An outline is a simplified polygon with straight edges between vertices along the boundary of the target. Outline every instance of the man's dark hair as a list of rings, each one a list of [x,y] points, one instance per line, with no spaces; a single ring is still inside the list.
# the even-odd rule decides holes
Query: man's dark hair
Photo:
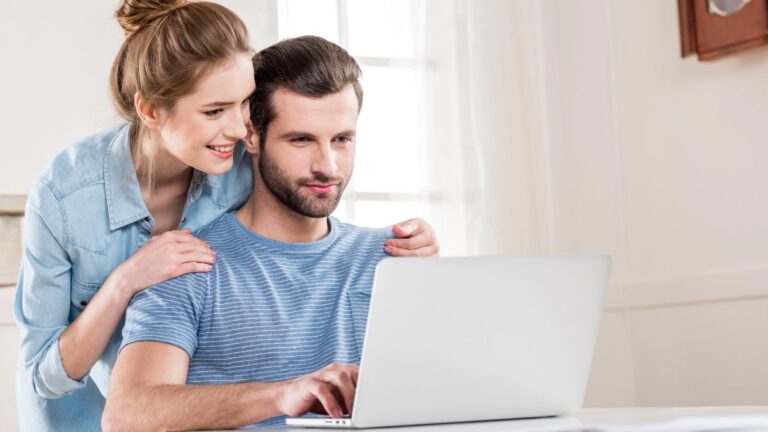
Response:
[[[363,94],[359,81],[361,74],[360,67],[347,51],[335,44],[317,36],[304,36],[281,41],[257,53],[253,58],[256,89],[250,100],[251,120],[260,140],[260,145],[263,149],[267,133],[268,126],[276,115],[272,101],[272,95],[280,87],[308,97],[321,97],[340,92],[347,84],[352,84],[358,100],[359,110],[362,106]]]

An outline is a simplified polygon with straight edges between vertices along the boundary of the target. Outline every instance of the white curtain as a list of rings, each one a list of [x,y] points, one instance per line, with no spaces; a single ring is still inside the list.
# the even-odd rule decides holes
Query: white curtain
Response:
[[[546,220],[545,184],[536,179],[546,178],[546,158],[542,151],[537,100],[541,95],[529,85],[536,82],[537,52],[525,35],[538,30],[522,18],[535,12],[533,2],[522,0],[422,0],[413,4],[418,11],[420,71],[423,84],[426,138],[430,177],[430,216],[439,233],[445,255],[468,254],[532,253],[547,250],[545,230]]]
[[[281,37],[315,33],[345,45],[362,65],[366,104],[361,116],[356,174],[338,214],[355,224],[379,226],[397,219],[418,215],[426,218],[437,230],[444,255],[475,255],[550,252],[553,238],[552,229],[544,97],[541,26],[542,2],[535,0],[311,0],[283,0],[277,3]]]

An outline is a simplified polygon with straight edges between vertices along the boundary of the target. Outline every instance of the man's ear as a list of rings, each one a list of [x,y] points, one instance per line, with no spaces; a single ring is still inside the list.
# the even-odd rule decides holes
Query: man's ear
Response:
[[[145,126],[151,129],[157,129],[160,125],[159,113],[157,109],[146,103],[138,92],[134,96],[134,105],[140,119]]]
[[[249,121],[247,124],[247,134],[244,139],[245,147],[246,151],[254,156],[258,156],[259,152],[259,135],[253,126],[252,122]]]

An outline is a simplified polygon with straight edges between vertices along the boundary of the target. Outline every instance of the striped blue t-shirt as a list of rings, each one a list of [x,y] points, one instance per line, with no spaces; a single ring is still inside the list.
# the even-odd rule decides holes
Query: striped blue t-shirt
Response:
[[[127,312],[122,346],[139,341],[154,341],[172,344],[186,351],[191,358],[187,378],[187,384],[220,384],[286,380],[311,373],[333,362],[359,364],[372,287],[375,266],[385,255],[383,250],[385,240],[392,237],[391,229],[358,228],[329,217],[330,232],[324,239],[310,243],[283,243],[260,236],[245,228],[232,213],[227,213],[195,234],[208,243],[218,256],[211,272],[186,274],[143,291],[135,296]],[[266,423],[280,422],[280,417]]]

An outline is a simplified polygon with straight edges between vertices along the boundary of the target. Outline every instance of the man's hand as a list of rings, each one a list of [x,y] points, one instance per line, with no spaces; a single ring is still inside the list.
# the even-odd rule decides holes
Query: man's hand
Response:
[[[392,231],[398,237],[395,239],[390,239],[385,242],[385,252],[393,256],[437,256],[439,253],[439,246],[436,235],[432,227],[425,220],[418,218],[404,221],[393,226]]]
[[[121,351],[112,374],[110,388],[102,423],[102,430],[109,431],[230,429],[253,424],[278,415],[300,416],[309,412],[323,414],[328,413],[337,418],[352,412],[358,374],[358,366],[332,364],[311,374],[291,380],[278,382],[253,382],[230,384],[186,385],[189,357],[185,351],[173,345],[163,343],[142,341],[129,344]]]
[[[279,411],[291,417],[298,417],[310,412],[318,414],[328,414],[336,419],[352,412],[359,369],[358,365],[331,364],[313,373],[300,377],[285,383],[280,392],[276,403]]]

